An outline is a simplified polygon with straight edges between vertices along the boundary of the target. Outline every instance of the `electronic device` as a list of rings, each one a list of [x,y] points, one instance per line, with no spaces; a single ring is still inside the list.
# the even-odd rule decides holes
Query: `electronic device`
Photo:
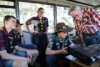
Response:
[[[95,45],[97,44],[93,45],[87,47],[79,45],[74,45],[76,46],[70,47],[68,48],[68,52],[82,62],[87,65],[89,65],[97,61],[98,60],[100,60],[100,44]]]

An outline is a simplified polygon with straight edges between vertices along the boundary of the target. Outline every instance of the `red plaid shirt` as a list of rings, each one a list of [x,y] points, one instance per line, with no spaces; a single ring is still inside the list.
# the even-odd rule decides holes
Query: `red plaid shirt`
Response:
[[[4,27],[0,29],[0,50],[5,50],[4,43],[5,41],[3,33],[4,34],[8,35],[8,33],[5,27]]]
[[[85,8],[83,12],[83,16],[82,21],[77,21],[79,20],[74,19],[74,22],[76,29],[79,33],[79,34],[83,33],[87,34],[91,34],[94,33],[99,30],[100,22],[100,15],[98,14],[97,13],[93,8]]]

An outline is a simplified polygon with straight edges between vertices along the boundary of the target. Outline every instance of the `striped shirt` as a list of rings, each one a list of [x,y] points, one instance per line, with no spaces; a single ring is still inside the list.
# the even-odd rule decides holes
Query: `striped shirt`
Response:
[[[77,31],[81,34],[82,33],[88,34],[92,34],[99,30],[100,22],[100,15],[98,14],[97,13],[93,8],[85,8],[83,12],[82,21],[79,21],[75,19],[74,20],[75,27]]]

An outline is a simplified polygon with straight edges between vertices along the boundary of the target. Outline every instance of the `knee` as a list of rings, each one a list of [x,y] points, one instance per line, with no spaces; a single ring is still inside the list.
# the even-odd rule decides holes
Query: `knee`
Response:
[[[39,55],[39,51],[37,50],[36,49],[36,54]]]
[[[37,50],[32,50],[32,52],[31,50],[32,54],[38,56],[39,55],[39,51]]]
[[[21,61],[17,60],[19,61],[14,61],[13,66],[14,67],[28,67],[28,63],[25,61]]]
[[[28,65],[27,61],[20,61],[19,63],[21,67],[28,67]]]
[[[27,65],[28,64],[27,61],[21,61],[21,62],[23,65]]]

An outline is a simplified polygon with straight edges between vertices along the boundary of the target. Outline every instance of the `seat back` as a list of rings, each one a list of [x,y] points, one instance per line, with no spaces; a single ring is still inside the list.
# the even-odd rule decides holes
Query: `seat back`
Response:
[[[24,41],[25,39],[25,44],[32,44],[32,36],[29,32],[23,31]]]

